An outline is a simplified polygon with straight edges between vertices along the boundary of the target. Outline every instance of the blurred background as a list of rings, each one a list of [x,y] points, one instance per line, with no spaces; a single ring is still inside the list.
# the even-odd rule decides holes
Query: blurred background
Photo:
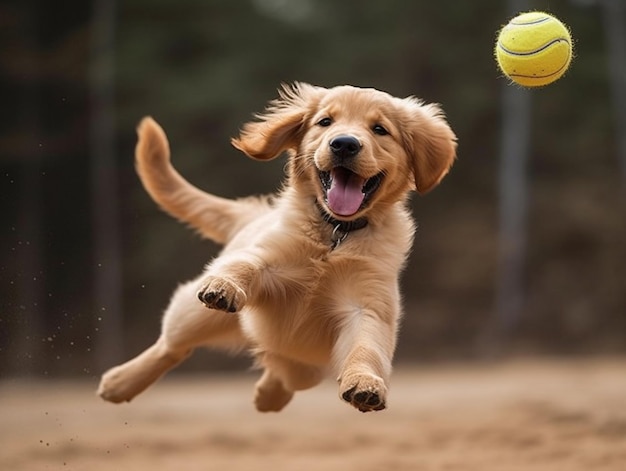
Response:
[[[134,127],[146,113],[158,119],[170,135],[176,167],[193,183],[214,193],[232,197],[274,191],[281,182],[284,159],[264,164],[251,161],[229,146],[229,138],[274,96],[280,83],[298,80],[324,86],[344,84],[379,88],[399,97],[414,95],[441,104],[459,140],[458,160],[449,176],[431,193],[411,200],[419,228],[412,256],[403,277],[405,316],[397,354],[397,363],[499,358],[514,355],[623,353],[626,349],[626,5],[622,0],[521,1],[481,0],[473,2],[288,0],[105,0],[52,2],[7,0],[0,4],[0,74],[2,101],[0,120],[0,375],[92,376],[146,348],[158,336],[160,316],[178,282],[194,277],[219,247],[201,239],[158,210],[141,187],[133,169]],[[518,10],[549,10],[570,26],[575,40],[575,61],[566,76],[550,87],[529,91],[511,85],[498,71],[492,53],[497,32]],[[201,352],[180,368],[184,370],[222,370],[249,364],[248,360]]]

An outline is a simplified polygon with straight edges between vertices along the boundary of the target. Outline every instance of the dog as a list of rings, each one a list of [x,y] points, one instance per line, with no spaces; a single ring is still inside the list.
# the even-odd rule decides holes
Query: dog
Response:
[[[202,191],[185,180],[172,166],[166,134],[151,117],[144,118],[138,127],[135,167],[146,190],[164,211],[225,247],[198,278],[178,286],[164,315],[158,341],[135,358],[104,373],[97,393],[104,399],[115,403],[131,400],[201,346],[251,352],[263,372],[255,387],[254,402],[258,411],[279,411],[289,403],[295,392],[316,386],[330,372],[337,376],[340,398],[363,412],[385,410],[392,362],[402,310],[399,278],[414,240],[415,225],[407,206],[410,191],[424,194],[440,183],[456,159],[456,137],[437,104],[426,104],[415,97],[397,98],[379,90],[344,86],[325,88],[298,82],[281,87],[279,94],[255,120],[243,126],[239,136],[231,140],[233,146],[255,160],[266,161],[288,152],[286,176],[282,189],[272,196],[226,199]]]

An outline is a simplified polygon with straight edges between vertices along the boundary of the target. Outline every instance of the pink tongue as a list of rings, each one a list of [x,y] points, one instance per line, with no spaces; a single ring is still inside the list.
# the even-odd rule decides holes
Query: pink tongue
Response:
[[[332,183],[327,195],[327,200],[329,208],[335,213],[342,216],[349,216],[355,214],[360,207],[365,196],[362,190],[365,180],[351,171],[339,167],[332,171]]]

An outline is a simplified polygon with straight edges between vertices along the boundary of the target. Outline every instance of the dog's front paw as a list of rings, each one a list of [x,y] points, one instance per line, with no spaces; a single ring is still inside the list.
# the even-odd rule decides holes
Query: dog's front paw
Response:
[[[386,405],[386,400],[387,388],[382,378],[373,375],[365,374],[359,375],[351,375],[341,378],[340,383],[340,394],[341,398],[362,412],[379,411],[385,409]]]
[[[242,308],[245,303],[247,298],[245,293],[237,284],[230,280],[225,278],[211,276],[205,279],[203,284],[197,294],[198,298],[207,308],[219,310],[232,313],[238,312]]]

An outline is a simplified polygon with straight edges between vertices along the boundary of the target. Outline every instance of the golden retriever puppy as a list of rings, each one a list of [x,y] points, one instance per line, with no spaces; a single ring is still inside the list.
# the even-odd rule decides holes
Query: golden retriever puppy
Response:
[[[401,99],[377,90],[342,86],[328,89],[301,83],[284,86],[257,121],[246,124],[232,145],[256,160],[270,160],[287,151],[289,157],[284,188],[274,196],[230,200],[211,195],[191,185],[172,167],[166,134],[152,118],[145,118],[138,127],[137,170],[147,192],[169,214],[198,230],[202,235],[225,246],[197,278],[178,287],[163,317],[161,334],[156,343],[135,358],[104,373],[98,394],[110,402],[129,401],[200,346],[251,351],[263,373],[256,385],[254,401],[258,411],[280,411],[291,399],[295,391],[315,387],[328,372],[337,375],[339,397],[362,412],[385,409],[399,320],[402,313],[398,279],[412,245],[415,226],[405,203],[411,189],[424,194],[439,183],[455,160],[456,140],[439,107],[412,97]]]

